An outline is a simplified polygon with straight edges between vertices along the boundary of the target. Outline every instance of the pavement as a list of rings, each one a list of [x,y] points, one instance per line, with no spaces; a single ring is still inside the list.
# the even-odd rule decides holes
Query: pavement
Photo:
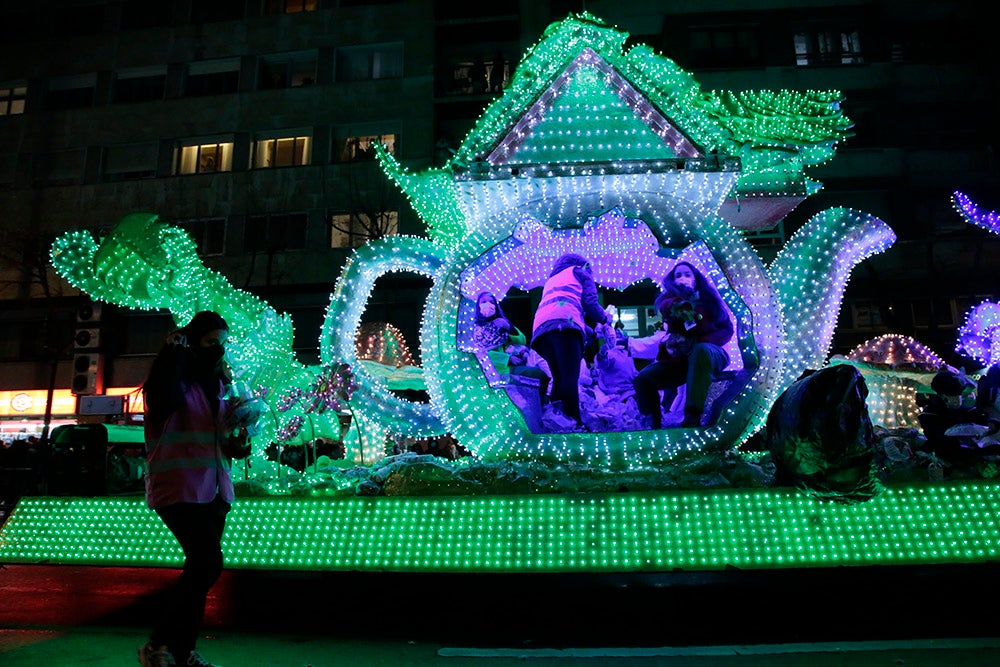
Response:
[[[996,621],[997,565],[969,565],[913,568],[838,568],[826,570],[629,575],[492,575],[226,570],[210,596],[199,651],[223,667],[449,666],[463,667],[667,665],[671,667],[756,667],[991,666],[1000,665],[1000,633]],[[7,667],[136,665],[136,650],[145,640],[150,620],[177,573],[177,569],[10,564],[0,567],[0,665]]]

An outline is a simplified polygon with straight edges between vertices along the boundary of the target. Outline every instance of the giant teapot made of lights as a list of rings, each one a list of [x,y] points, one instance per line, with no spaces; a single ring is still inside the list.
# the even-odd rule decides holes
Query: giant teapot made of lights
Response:
[[[829,208],[807,219],[766,267],[744,232],[766,232],[821,186],[804,175],[805,168],[827,161],[850,128],[837,91],[708,93],[671,61],[642,45],[623,51],[627,34],[583,13],[553,24],[520,63],[501,96],[488,107],[447,165],[421,172],[410,172],[380,146],[376,151],[385,174],[396,182],[427,226],[427,237],[391,236],[367,243],[349,257],[335,287],[320,336],[322,367],[306,367],[295,359],[292,320],[202,265],[193,238],[149,213],[129,213],[99,244],[82,229],[62,235],[51,246],[55,271],[94,299],[143,310],[168,309],[179,326],[201,309],[218,310],[231,326],[227,356],[233,369],[269,406],[262,439],[277,442],[341,433],[337,409],[325,409],[345,363],[355,370],[356,386],[347,406],[359,427],[348,432],[349,457],[366,464],[382,455],[386,435],[431,436],[447,432],[482,459],[531,459],[622,468],[666,461],[687,450],[736,447],[762,426],[774,401],[802,372],[824,366],[845,285],[855,264],[895,242],[893,231],[876,217],[846,208]],[[541,287],[556,257],[571,250],[590,259],[597,284],[612,291],[647,281],[657,284],[678,259],[690,261],[714,282],[736,326],[725,389],[713,402],[708,427],[566,433],[548,431],[516,404],[504,380],[470,342],[475,295],[488,290],[501,299],[511,290]],[[428,276],[433,283],[424,305],[419,345],[429,403],[411,402],[392,392],[360,362],[355,342],[368,300],[379,276],[402,271]]]
[[[735,447],[761,427],[775,398],[805,370],[823,366],[850,270],[861,260],[888,247],[896,239],[888,225],[872,216],[846,208],[827,209],[808,220],[766,267],[743,232],[771,228],[819,185],[804,176],[802,168],[828,160],[851,124],[839,111],[840,94],[833,91],[708,94],[670,61],[641,46],[623,54],[625,34],[584,13],[552,25],[541,42],[528,52],[502,96],[489,107],[446,166],[417,173],[409,172],[381,147],[377,152],[384,170],[400,187],[428,226],[429,238],[394,236],[367,243],[354,254],[337,283],[320,339],[324,361],[355,360],[354,340],[368,299],[379,276],[402,271],[425,275],[433,281],[424,309],[419,343],[429,404],[409,403],[376,382],[362,382],[361,401],[375,408],[366,415],[386,431],[416,435],[448,431],[477,456],[572,462],[619,467],[667,461],[684,450]],[[726,390],[714,404],[708,427],[551,433],[515,405],[505,381],[471,341],[476,295],[487,290],[501,299],[512,289],[540,288],[558,255],[577,252],[591,260],[595,281],[605,289],[622,289],[647,280],[657,284],[677,260],[690,261],[715,283],[735,323]]]

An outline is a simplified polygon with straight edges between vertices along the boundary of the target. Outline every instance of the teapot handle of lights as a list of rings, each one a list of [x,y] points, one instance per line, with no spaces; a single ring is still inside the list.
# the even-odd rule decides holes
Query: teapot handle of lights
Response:
[[[346,264],[336,284],[322,328],[320,352],[322,363],[347,362],[355,371],[357,386],[352,398],[352,405],[362,419],[383,432],[400,433],[420,437],[438,435],[445,430],[429,403],[418,403],[404,399],[391,392],[382,381],[368,373],[358,359],[355,341],[362,317],[378,278],[390,273],[409,272],[436,279],[445,262],[444,254],[439,246],[425,239],[395,236],[371,241],[357,249]]]

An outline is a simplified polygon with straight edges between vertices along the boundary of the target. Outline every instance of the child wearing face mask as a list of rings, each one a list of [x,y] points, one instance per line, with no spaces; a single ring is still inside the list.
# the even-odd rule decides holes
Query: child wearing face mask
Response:
[[[700,427],[709,387],[713,377],[730,363],[724,347],[735,333],[732,321],[718,291],[692,264],[682,260],[664,277],[663,290],[654,303],[662,318],[666,335],[658,337],[657,345],[645,350],[637,344],[629,348],[634,358],[651,358],[656,359],[640,371],[634,381],[637,404],[641,414],[650,418],[651,428],[661,428],[662,420],[660,390],[666,390],[662,403],[667,405],[671,403],[679,386],[686,384],[683,427]]]
[[[168,665],[211,665],[195,649],[208,593],[219,577],[223,566],[222,539],[226,518],[235,494],[230,474],[233,455],[247,456],[247,428],[232,429],[232,416],[240,402],[227,397],[228,376],[223,362],[229,326],[218,313],[202,310],[185,327],[170,334],[153,363],[143,389],[146,409],[144,419],[147,464],[146,495],[147,505],[154,510],[181,545],[184,555],[183,570],[146,644],[139,649],[139,662],[145,667]]]
[[[473,334],[473,342],[476,347],[486,353],[499,374],[521,375],[539,380],[539,401],[544,404],[548,399],[547,393],[550,380],[548,373],[533,359],[526,345],[526,336],[507,317],[494,294],[485,290],[477,295]]]

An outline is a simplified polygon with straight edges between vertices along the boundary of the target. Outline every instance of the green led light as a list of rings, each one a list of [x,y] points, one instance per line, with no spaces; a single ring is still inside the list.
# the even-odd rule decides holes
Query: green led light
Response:
[[[625,572],[710,571],[727,568],[750,569],[988,562],[1000,557],[1000,495],[995,483],[973,482],[897,487],[861,504],[820,502],[792,489],[744,489],[658,493],[531,496],[303,499],[283,498],[239,498],[231,511],[223,544],[228,567],[244,569],[472,572]],[[177,567],[183,559],[177,543],[141,497],[89,498],[23,497],[0,532],[0,562]]]

